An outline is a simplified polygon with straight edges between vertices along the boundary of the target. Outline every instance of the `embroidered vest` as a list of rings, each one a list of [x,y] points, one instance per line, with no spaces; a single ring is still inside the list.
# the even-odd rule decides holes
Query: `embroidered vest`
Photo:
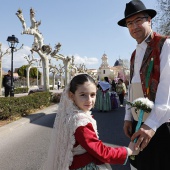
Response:
[[[163,45],[167,37],[163,36],[160,35],[154,32],[153,33],[146,41],[148,45],[144,56],[140,70],[140,76],[144,97],[148,97],[151,101],[155,101],[156,94],[160,76],[160,55],[162,48]],[[130,64],[131,62],[130,71],[130,83],[131,81],[133,76],[134,70],[134,64],[136,49],[132,54]]]

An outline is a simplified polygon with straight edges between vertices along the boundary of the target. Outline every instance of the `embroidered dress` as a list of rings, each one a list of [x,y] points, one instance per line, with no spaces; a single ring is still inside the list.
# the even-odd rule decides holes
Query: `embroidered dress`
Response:
[[[99,170],[99,168],[93,163],[91,163],[87,165],[86,166],[81,168],[75,169],[73,170]]]
[[[111,104],[111,108],[114,109],[118,108],[118,102],[116,96],[116,92],[111,92],[110,96]]]
[[[102,99],[103,98],[102,91],[103,90],[99,89],[97,91],[96,97],[95,108],[98,110],[103,110],[103,106]]]
[[[112,109],[111,106],[110,94],[109,90],[111,86],[108,82],[102,82],[102,80],[99,84],[100,87],[98,88],[96,98],[95,108],[100,111],[110,111]]]
[[[75,169],[73,170],[112,170],[112,169],[109,164],[95,165],[97,164],[91,163],[81,168]]]

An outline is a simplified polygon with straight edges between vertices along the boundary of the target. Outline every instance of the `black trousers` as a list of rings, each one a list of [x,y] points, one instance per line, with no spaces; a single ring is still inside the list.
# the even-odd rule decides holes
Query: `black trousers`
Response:
[[[146,148],[142,151],[138,154],[140,155],[135,156],[135,160],[131,160],[130,158],[130,163],[138,170],[170,170],[170,123],[164,123],[164,124],[160,126]],[[134,121],[133,126],[133,130],[134,132],[137,123],[138,122]]]
[[[119,98],[120,104],[123,105],[124,99],[124,94],[122,93],[123,94],[118,94]]]
[[[5,97],[8,97],[10,94],[11,89],[9,88],[5,88]]]

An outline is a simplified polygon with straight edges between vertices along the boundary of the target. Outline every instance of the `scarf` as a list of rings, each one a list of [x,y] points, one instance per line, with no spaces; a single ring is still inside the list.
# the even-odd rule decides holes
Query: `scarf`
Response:
[[[99,84],[103,91],[104,91],[110,88],[111,85],[107,82],[103,81],[102,81],[100,82],[99,83]]]

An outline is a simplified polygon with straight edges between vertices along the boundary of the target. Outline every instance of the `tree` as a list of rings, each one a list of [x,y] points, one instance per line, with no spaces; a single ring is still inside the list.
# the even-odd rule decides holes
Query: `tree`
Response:
[[[26,69],[27,65],[24,65],[20,67],[17,72],[20,77],[26,77]]]
[[[153,26],[157,32],[159,32],[161,34],[166,35],[170,35],[170,28],[169,30],[170,26],[170,1],[168,0],[157,0],[157,14],[155,18],[153,20]]]
[[[20,67],[17,72],[20,77],[25,77],[26,79],[27,76],[26,71],[27,65],[24,65]],[[36,67],[32,67],[30,70],[29,78],[33,78],[33,79],[37,78],[37,68]],[[40,79],[41,75],[41,74],[38,70],[38,79]]]
[[[42,74],[38,71],[38,76],[37,74],[37,68],[36,67],[32,67],[30,70],[30,73],[29,77],[35,79],[37,78],[37,75],[39,80],[41,75]]]
[[[51,52],[52,50],[50,46],[51,45],[45,45],[44,42],[44,38],[42,34],[39,30],[38,27],[40,26],[41,22],[42,21],[36,21],[35,16],[35,12],[33,8],[31,8],[30,11],[30,16],[31,26],[29,27],[26,26],[26,23],[21,9],[18,9],[18,10],[16,14],[20,21],[21,21],[23,29],[22,34],[33,35],[34,37],[34,41],[31,50],[37,52],[40,57],[42,61],[43,74],[44,86],[44,90],[49,91],[49,61],[48,56]]]

